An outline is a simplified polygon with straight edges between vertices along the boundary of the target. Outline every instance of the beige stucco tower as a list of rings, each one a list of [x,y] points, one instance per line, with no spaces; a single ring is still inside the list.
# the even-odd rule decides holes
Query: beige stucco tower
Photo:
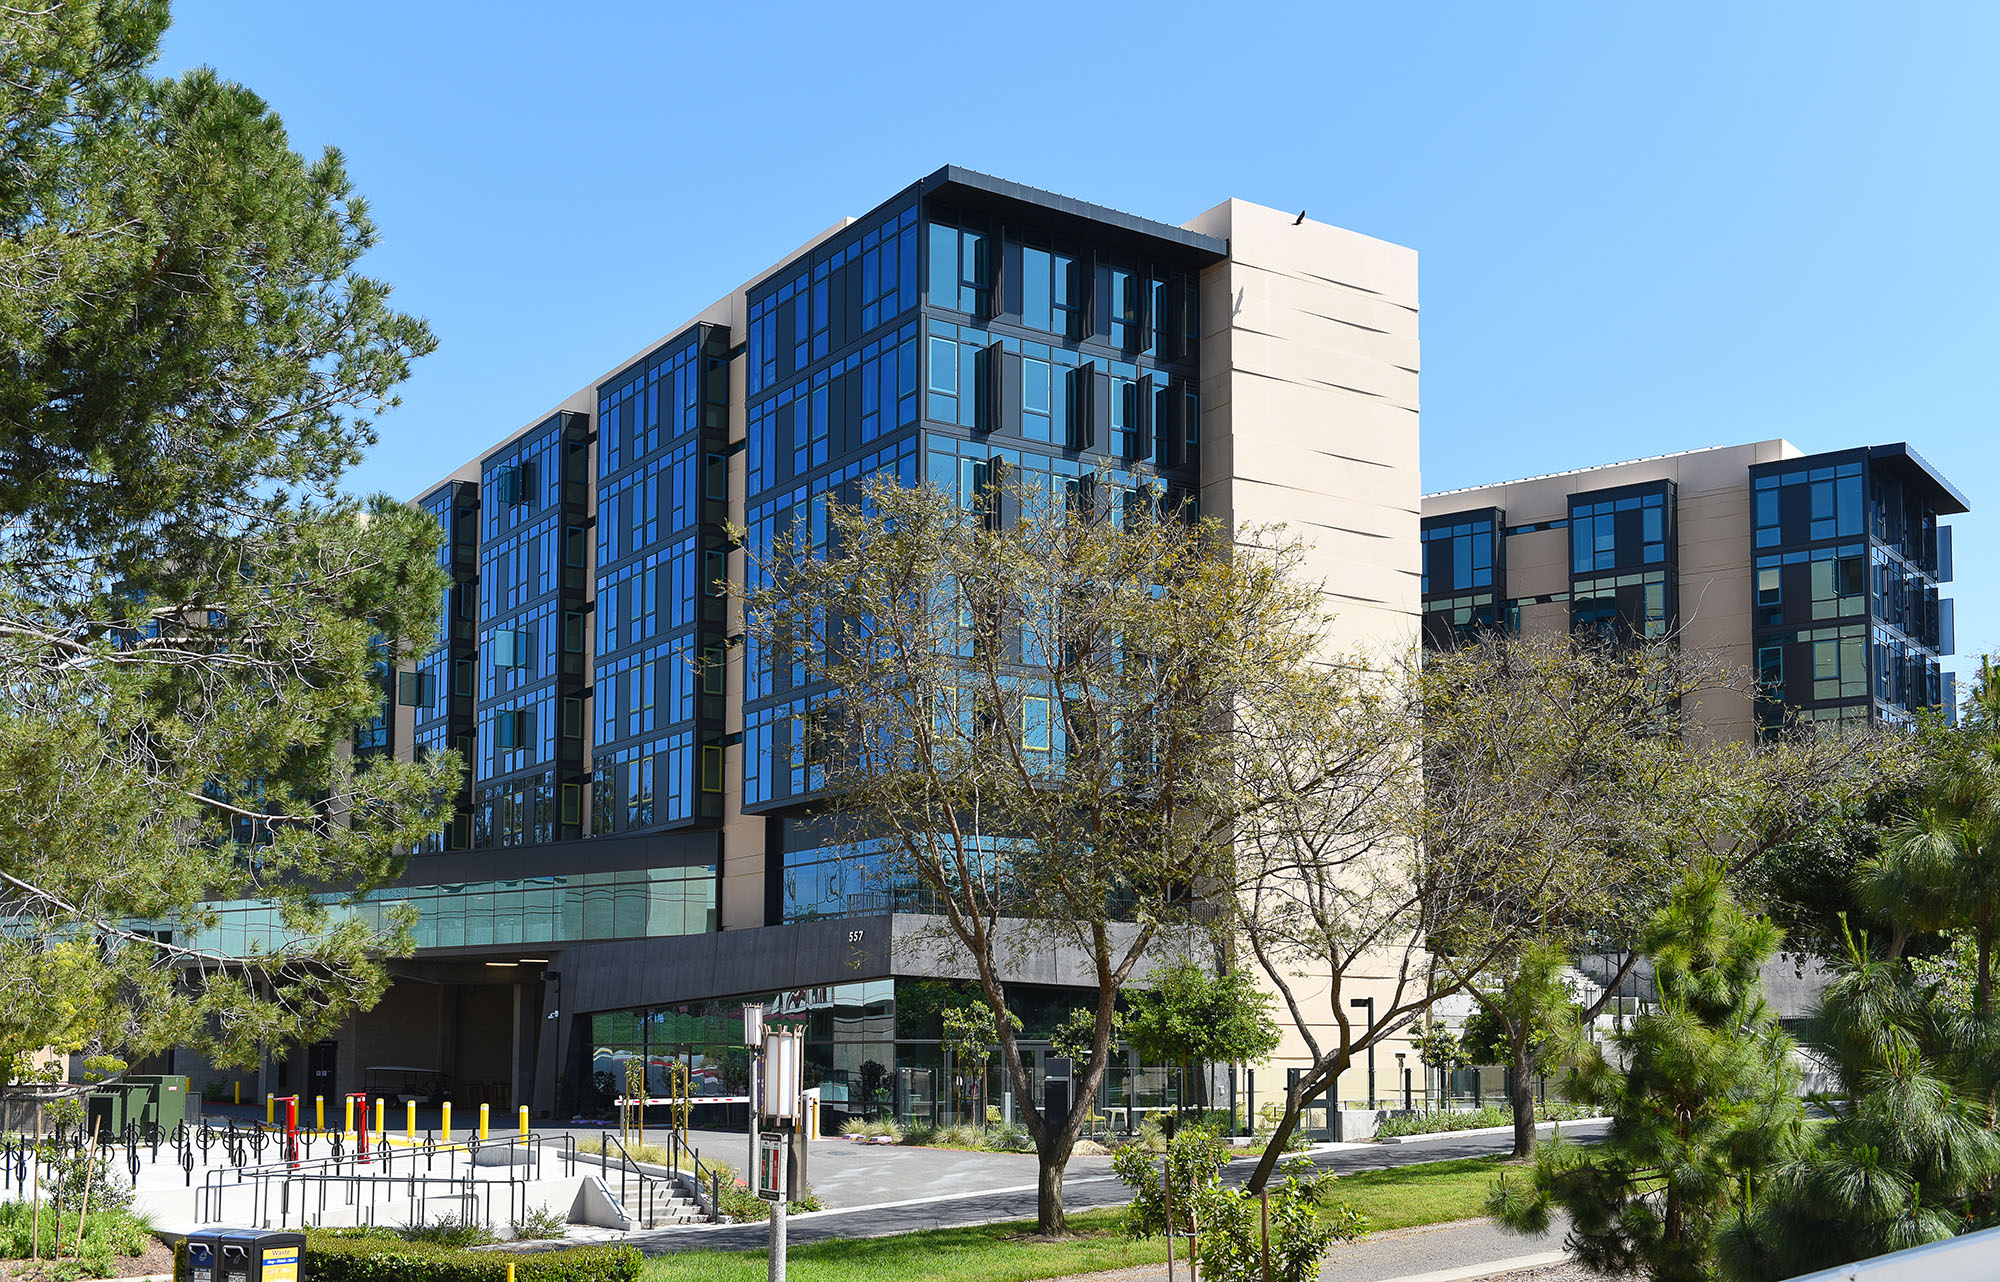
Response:
[[[1335,619],[1335,648],[1394,657],[1417,644],[1421,617],[1418,256],[1413,249],[1233,198],[1186,223],[1187,228],[1228,241],[1228,258],[1206,270],[1201,281],[1202,507],[1233,528],[1277,524],[1309,545],[1308,573],[1323,582]],[[1327,1095],[1344,1103],[1364,1103],[1375,1100],[1402,1102],[1395,1053],[1408,1045],[1400,1036],[1365,1053]],[[1289,1072],[1311,1065],[1306,1045],[1285,1020],[1285,1042],[1255,1073],[1254,1100],[1259,1107],[1280,1099]],[[1394,958],[1346,979],[1339,998],[1358,1025],[1370,1009],[1389,1009]],[[1331,989],[1324,979],[1298,974],[1291,984],[1310,1010],[1322,1047],[1338,1043]],[[1421,1091],[1422,1074],[1412,1056],[1405,1061]]]

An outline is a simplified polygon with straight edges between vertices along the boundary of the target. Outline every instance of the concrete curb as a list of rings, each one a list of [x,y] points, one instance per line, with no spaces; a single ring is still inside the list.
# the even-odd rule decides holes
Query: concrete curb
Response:
[[[1513,1126],[1504,1126],[1433,1132],[1407,1136],[1381,1137],[1369,1142],[1378,1144],[1395,1145],[1449,1140],[1492,1135],[1512,1134]],[[1610,1122],[1612,1118],[1600,1116],[1560,1122],[1541,1122],[1536,1124],[1536,1131],[1540,1133],[1564,1126],[1577,1126]]]
[[[1385,1280],[1385,1282],[1467,1282],[1564,1262],[1569,1257],[1562,1250],[1508,1258],[1448,1269],[1404,1276]]]

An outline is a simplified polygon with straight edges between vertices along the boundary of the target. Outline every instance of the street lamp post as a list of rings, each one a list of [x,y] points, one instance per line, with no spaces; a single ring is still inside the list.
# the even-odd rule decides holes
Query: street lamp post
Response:
[[[1350,1005],[1355,1008],[1364,1008],[1366,1012],[1366,1021],[1365,1030],[1370,1036],[1367,1053],[1368,1108],[1374,1109],[1377,1105],[1376,1057],[1374,1039],[1372,1035],[1375,1019],[1375,999],[1371,997],[1350,999]]]
[[[764,1031],[764,1005],[757,1003],[744,1004],[742,1015],[742,1040],[749,1053],[746,1092],[748,1101],[746,1108],[748,1119],[748,1149],[744,1171],[754,1173],[758,1169],[760,1129],[758,1079],[758,1056],[762,1047]]]
[[[785,1282],[786,1270],[788,1202],[794,1181],[802,1185],[805,1164],[802,1149],[793,1163],[794,1147],[803,1142],[803,1030],[795,1027],[779,1028],[762,1025],[760,1010],[755,1018],[763,1033],[756,1077],[758,1088],[752,1095],[752,1128],[756,1130],[757,1196],[771,1203],[769,1282]],[[752,1019],[752,1008],[745,1008],[746,1040]],[[766,1122],[773,1128],[766,1133],[756,1128]]]

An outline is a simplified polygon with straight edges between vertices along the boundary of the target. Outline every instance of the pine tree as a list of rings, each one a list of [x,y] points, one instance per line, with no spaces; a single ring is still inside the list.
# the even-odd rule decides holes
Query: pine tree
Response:
[[[1796,1150],[1803,1122],[1790,1043],[1761,997],[1760,967],[1779,945],[1779,931],[1730,899],[1719,867],[1710,863],[1690,872],[1642,934],[1642,949],[1654,962],[1661,1004],[1613,1040],[1621,1069],[1594,1046],[1580,1055],[1572,1071],[1569,1092],[1614,1119],[1604,1142],[1587,1148],[1558,1140],[1542,1147],[1529,1177],[1502,1176],[1490,1206],[1506,1228],[1523,1233],[1546,1233],[1555,1207],[1568,1212],[1573,1226],[1565,1245],[1586,1268],[1609,1274],[1642,1273],[1658,1282],[1706,1282],[1717,1274],[1717,1231],[1756,1178]]]
[[[1551,942],[1537,939],[1523,945],[1512,967],[1467,986],[1477,1005],[1463,1032],[1464,1048],[1473,1062],[1509,1065],[1508,1094],[1513,1111],[1514,1157],[1524,1157],[1535,1148],[1534,1079],[1546,1069],[1561,1062],[1576,1049],[1581,1033],[1579,1003],[1565,980],[1570,958]]]
[[[346,497],[339,481],[375,438],[371,423],[432,339],[423,322],[389,308],[387,286],[354,270],[376,232],[335,151],[310,160],[291,150],[280,120],[252,93],[202,68],[168,79],[151,73],[168,12],[162,0],[73,0],[0,10],[0,440],[0,930],[0,1071],[40,1046],[132,1056],[172,1045],[201,1045],[226,1062],[253,1063],[261,1045],[319,1037],[386,984],[378,956],[401,943],[400,922],[332,912],[315,888],[382,884],[440,816],[452,763],[353,758],[354,729],[382,707],[384,652],[433,632],[441,587],[435,523],[396,501]],[[206,903],[234,898],[274,902],[282,925],[266,949],[225,948]]]
[[[1729,1274],[1743,1282],[1769,1282],[1954,1236],[1991,1220],[1991,1182],[2000,1172],[2000,1144],[1988,1106],[1997,1050],[1992,1023],[1953,1007],[1944,993],[1916,978],[1906,961],[1867,956],[1865,942],[1849,941],[1849,955],[1816,1010],[1805,1044],[1835,1073],[1835,1088],[1817,1102],[1832,1118],[1814,1132],[1810,1148],[1776,1171],[1760,1198],[1728,1227],[1723,1246]]]

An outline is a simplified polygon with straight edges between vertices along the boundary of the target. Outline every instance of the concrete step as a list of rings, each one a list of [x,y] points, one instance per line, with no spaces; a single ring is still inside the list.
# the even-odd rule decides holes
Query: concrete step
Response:
[[[707,1216],[692,1198],[684,1196],[657,1199],[652,1205],[653,1217],[642,1224],[648,1229],[706,1222]]]

